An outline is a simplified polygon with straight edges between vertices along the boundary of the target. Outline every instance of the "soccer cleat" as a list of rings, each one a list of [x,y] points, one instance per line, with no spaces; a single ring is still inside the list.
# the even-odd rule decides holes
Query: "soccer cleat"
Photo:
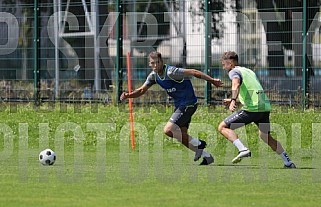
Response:
[[[210,157],[203,157],[203,161],[199,164],[202,165],[208,165],[214,162],[214,158],[211,154]]]
[[[289,169],[296,168],[296,165],[293,163],[289,164],[291,165],[284,165],[285,170],[286,169]]]
[[[245,150],[239,151],[238,155],[232,160],[233,165],[234,164],[238,163],[245,157],[251,157],[251,153],[250,150],[246,149],[248,150]]]
[[[198,161],[201,157],[204,149],[206,146],[207,145],[205,141],[201,140],[198,140],[202,143],[199,145],[198,146],[198,147],[196,151],[195,152],[194,161]]]

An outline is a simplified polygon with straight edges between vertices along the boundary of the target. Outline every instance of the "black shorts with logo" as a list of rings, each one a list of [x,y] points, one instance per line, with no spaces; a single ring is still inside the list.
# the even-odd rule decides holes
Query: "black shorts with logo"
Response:
[[[179,126],[180,128],[183,127],[189,128],[189,123],[190,125],[192,115],[194,114],[197,108],[197,104],[189,106],[178,107],[174,109],[174,113],[172,115],[169,120],[169,122],[173,123]]]
[[[270,112],[250,112],[243,110],[236,112],[224,119],[225,124],[231,129],[233,129],[233,130],[251,123],[255,123],[259,128],[259,130],[266,134],[270,133],[270,122],[269,115],[270,117]]]

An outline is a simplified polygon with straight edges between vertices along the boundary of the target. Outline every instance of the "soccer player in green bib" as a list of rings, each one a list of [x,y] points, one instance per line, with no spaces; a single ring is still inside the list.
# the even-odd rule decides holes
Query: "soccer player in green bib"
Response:
[[[238,61],[238,56],[234,51],[229,51],[222,54],[221,61],[223,68],[227,71],[232,83],[232,97],[229,99],[224,99],[224,103],[229,105],[229,110],[235,113],[225,118],[219,125],[218,129],[221,134],[238,148],[239,152],[237,156],[232,161],[234,164],[239,162],[246,157],[251,157],[251,151],[246,147],[243,144],[234,130],[240,127],[244,126],[253,122],[258,126],[260,138],[266,143],[282,158],[285,168],[296,168],[295,164],[290,159],[279,141],[275,140],[270,134],[270,115],[271,107],[270,102],[263,89],[255,73],[251,70],[247,68],[239,66]],[[237,107],[236,103],[238,100],[244,106],[240,111],[234,112]]]

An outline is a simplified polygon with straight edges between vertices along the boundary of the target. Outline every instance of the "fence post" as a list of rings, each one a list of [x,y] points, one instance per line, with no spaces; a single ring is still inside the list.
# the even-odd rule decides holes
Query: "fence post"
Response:
[[[116,39],[117,37],[116,46],[116,85],[115,83],[116,89],[116,103],[120,103],[120,96],[122,92],[123,78],[123,62],[122,64],[123,58],[122,60],[123,54],[123,8],[123,4],[120,2],[123,0],[117,0],[116,5],[116,11],[118,15],[118,17],[116,23]]]
[[[211,0],[205,0],[204,5],[205,3],[205,73],[210,75],[211,59],[212,55],[211,54],[211,37],[210,33],[211,21],[211,14],[209,10],[209,5],[210,7]],[[211,101],[211,97],[212,85],[208,82],[206,82],[205,85],[204,97],[205,99],[205,104],[210,105]]]
[[[34,97],[35,105],[40,105],[40,38],[39,40],[40,33],[40,29],[39,25],[40,21],[39,14],[39,10],[38,1],[36,0],[34,0],[34,37],[33,41],[34,41],[33,47],[34,53]]]
[[[306,59],[307,52],[306,51],[307,43],[306,39],[307,33],[306,22],[307,24],[307,1],[305,0],[303,0],[303,17],[302,36],[302,49],[303,47],[302,54],[302,103],[303,109],[306,109],[308,101],[307,98],[307,76],[308,71]]]

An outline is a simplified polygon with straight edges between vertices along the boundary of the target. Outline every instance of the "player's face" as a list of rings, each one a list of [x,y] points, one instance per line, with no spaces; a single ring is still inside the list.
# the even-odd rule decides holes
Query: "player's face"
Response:
[[[223,69],[230,71],[229,70],[233,69],[234,65],[233,66],[232,61],[228,60],[221,60],[221,65],[222,63]]]
[[[158,73],[162,72],[162,70],[163,66],[162,61],[161,61],[157,58],[150,58],[149,62],[149,66],[151,67],[154,72]]]

